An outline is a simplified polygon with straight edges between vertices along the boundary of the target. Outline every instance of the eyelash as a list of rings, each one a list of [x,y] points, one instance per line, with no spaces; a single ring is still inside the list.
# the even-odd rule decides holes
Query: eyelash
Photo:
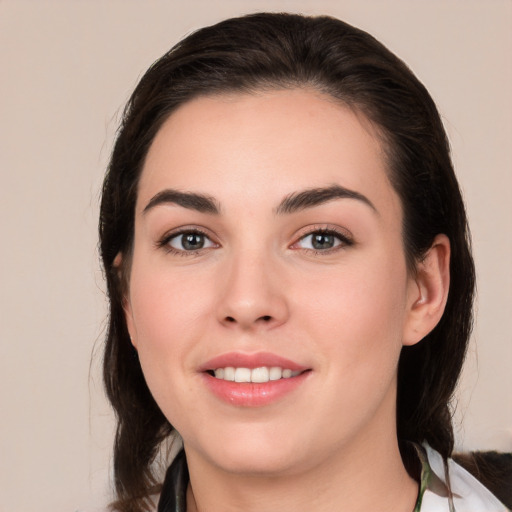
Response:
[[[336,229],[332,228],[319,227],[315,227],[300,236],[298,240],[292,244],[292,248],[308,237],[315,235],[333,236],[339,243],[330,248],[326,249],[303,248],[297,247],[296,250],[303,250],[316,255],[326,255],[351,246],[355,244],[352,238]]]
[[[174,239],[188,235],[198,235],[203,237],[215,246],[216,244],[207,233],[197,228],[185,228],[165,235],[161,240],[156,243],[157,247],[162,248],[173,255],[184,256],[184,257],[197,255],[203,251],[213,247],[202,247],[198,249],[191,250],[177,249],[171,246],[170,242]]]
[[[301,250],[318,255],[327,255],[353,245],[354,241],[347,234],[343,233],[338,230],[333,228],[318,227],[314,227],[300,236],[297,241],[293,243],[290,247],[295,250]],[[184,257],[197,255],[204,251],[219,245],[204,231],[197,228],[187,228],[167,234],[156,244],[158,248],[163,248],[169,253]],[[192,250],[178,249],[171,246],[170,241],[186,235],[198,235],[203,237],[210,242],[212,246]],[[307,238],[315,235],[333,236],[339,243],[330,248],[325,249],[303,248],[296,246]]]

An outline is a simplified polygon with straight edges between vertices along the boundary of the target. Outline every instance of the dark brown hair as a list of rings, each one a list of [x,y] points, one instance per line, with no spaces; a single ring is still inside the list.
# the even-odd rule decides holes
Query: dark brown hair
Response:
[[[464,203],[452,167],[446,135],[436,108],[428,92],[403,62],[367,33],[331,17],[306,17],[288,14],[257,14],[227,20],[194,33],[179,43],[150,67],[137,86],[126,107],[104,183],[99,226],[102,256],[110,301],[110,313],[104,360],[104,380],[108,396],[117,415],[117,429],[114,452],[115,481],[119,510],[142,511],[143,500],[154,480],[150,467],[161,443],[173,430],[148,390],[136,353],[130,342],[123,313],[123,281],[114,263],[117,253],[125,255],[124,275],[133,243],[134,215],[138,182],[149,147],[162,124],[178,106],[201,95],[306,87],[322,92],[363,114],[373,123],[381,137],[391,182],[401,198],[404,214],[403,240],[410,271],[430,247],[437,234],[445,233],[451,241],[451,285],[445,312],[437,327],[416,346],[402,348],[398,373],[397,424],[399,439],[417,442],[427,441],[445,457],[452,453],[453,436],[449,403],[460,373],[471,328],[474,274]]]
[[[502,453],[495,451],[476,451],[468,453],[457,453],[453,454],[453,459],[462,466],[480,481],[507,507],[512,510],[512,453]]]

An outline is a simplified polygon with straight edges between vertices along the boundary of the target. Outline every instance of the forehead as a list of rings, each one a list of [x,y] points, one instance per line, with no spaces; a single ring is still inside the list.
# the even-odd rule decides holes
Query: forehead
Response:
[[[301,189],[327,186],[335,184],[372,196],[382,203],[396,198],[388,179],[384,153],[377,132],[365,117],[337,101],[314,91],[299,89],[273,91],[254,94],[227,94],[197,98],[184,104],[169,117],[158,132],[148,153],[139,185],[139,199],[142,204],[164,188],[198,191],[209,194],[222,200],[242,196],[247,201],[259,201],[272,195],[277,198]]]

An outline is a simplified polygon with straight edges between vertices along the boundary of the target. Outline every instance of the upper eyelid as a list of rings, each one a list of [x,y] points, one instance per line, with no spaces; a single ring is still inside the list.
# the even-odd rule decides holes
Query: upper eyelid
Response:
[[[216,238],[208,229],[201,226],[195,225],[183,225],[185,226],[180,226],[166,231],[159,239],[169,239],[173,237],[178,236],[185,233],[198,233],[203,235],[211,239]]]
[[[214,236],[206,229],[199,226],[190,225],[192,226],[183,226],[166,231],[162,236],[158,238],[155,244],[158,247],[163,247],[167,246],[172,239],[183,235],[189,233],[197,233],[202,235],[209,239],[213,244],[220,245],[218,238]]]
[[[339,227],[326,227],[325,225],[315,227],[303,232],[299,235],[295,237],[294,241],[289,246],[290,249],[295,250],[311,251],[320,252],[325,254],[345,248],[353,246],[355,243],[354,239],[351,233],[346,230]],[[323,250],[317,250],[309,248],[296,247],[300,242],[315,233],[320,233],[329,234],[337,237],[340,242],[340,244],[331,248]]]
[[[295,236],[295,240],[294,243],[307,236],[320,232],[325,233],[329,233],[338,236],[342,239],[347,240],[353,242],[354,238],[351,232],[347,229],[337,226],[329,224],[314,224],[300,229]]]
[[[317,223],[303,227],[296,231],[289,246],[294,245],[304,238],[318,232],[327,233],[332,234],[340,238],[343,242],[353,244],[354,243],[354,237],[350,231],[337,225]],[[205,236],[214,243],[220,246],[222,245],[221,237],[213,233],[209,229],[202,226],[191,224],[193,225],[185,225],[170,229],[157,239],[156,245],[159,246],[165,245],[173,238],[186,233],[198,233]]]

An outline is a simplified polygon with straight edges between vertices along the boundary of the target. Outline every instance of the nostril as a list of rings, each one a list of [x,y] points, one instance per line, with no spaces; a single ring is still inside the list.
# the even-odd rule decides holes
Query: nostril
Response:
[[[266,323],[271,321],[272,320],[272,316],[270,315],[266,315],[258,318],[257,320],[260,320]],[[226,316],[225,319],[226,322],[231,323],[236,323],[237,321],[234,317],[230,316]]]

